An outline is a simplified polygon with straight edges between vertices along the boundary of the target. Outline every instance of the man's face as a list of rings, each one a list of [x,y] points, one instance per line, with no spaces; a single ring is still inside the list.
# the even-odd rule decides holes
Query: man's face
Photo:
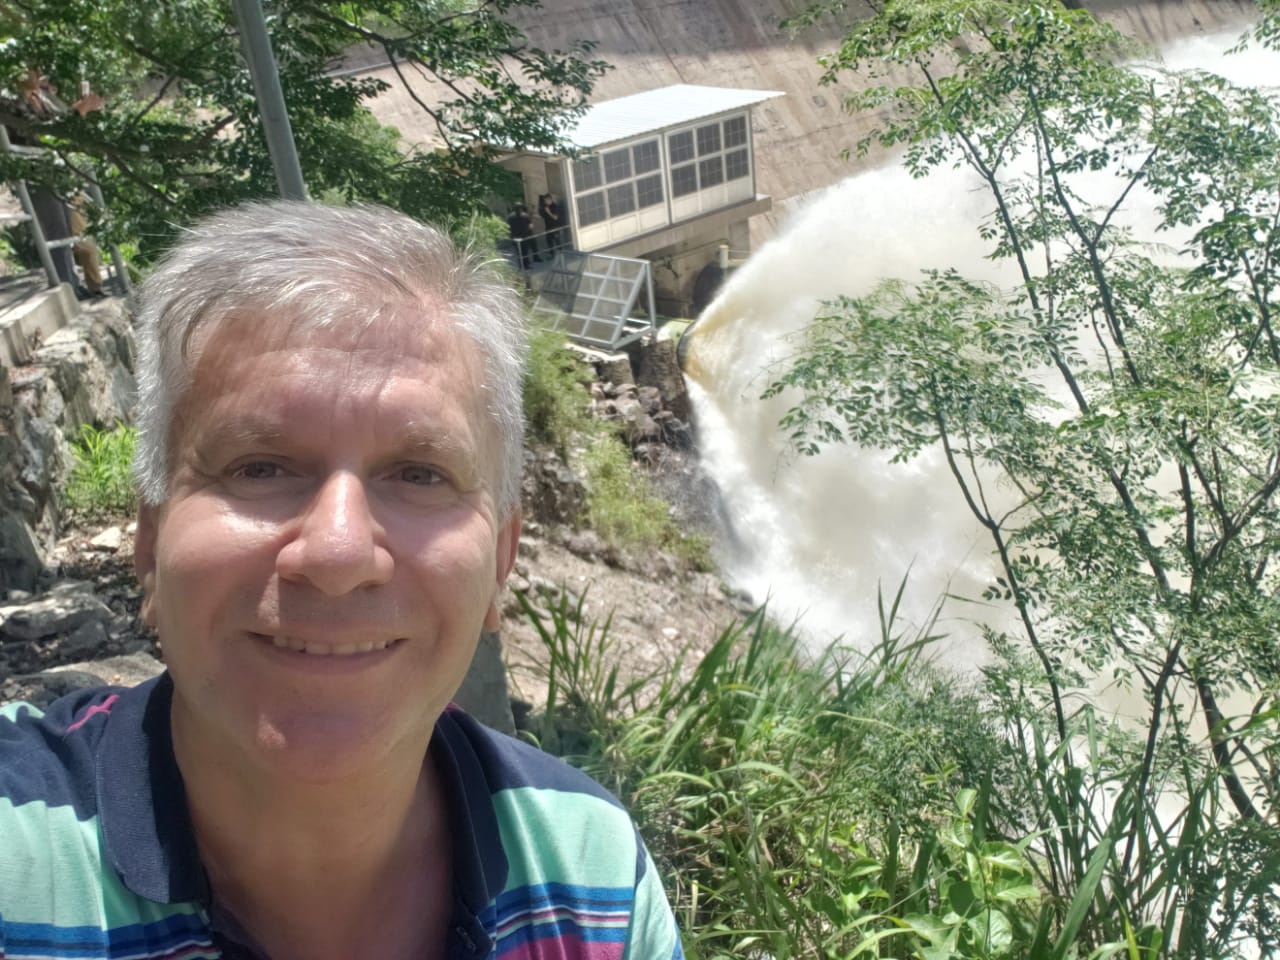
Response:
[[[306,780],[323,781],[355,773],[395,749],[424,749],[433,723],[462,682],[483,624],[496,629],[498,591],[514,560],[520,520],[497,516],[499,441],[482,392],[484,365],[475,344],[444,321],[421,316],[372,329],[264,334],[251,316],[215,330],[204,344],[191,387],[178,408],[171,440],[173,472],[168,501],[140,515],[136,564],[146,592],[144,615],[157,629],[175,685],[174,732],[180,746]]]

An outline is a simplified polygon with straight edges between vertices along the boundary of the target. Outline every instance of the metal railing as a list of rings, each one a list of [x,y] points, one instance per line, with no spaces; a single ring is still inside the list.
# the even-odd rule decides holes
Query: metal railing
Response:
[[[550,231],[523,238],[509,238],[499,244],[509,262],[516,268],[526,272],[542,269],[539,265],[553,262],[558,254],[573,252],[573,246],[568,228],[560,228],[555,231]]]
[[[75,235],[49,240],[41,225],[26,180],[20,179],[10,182],[24,213],[18,214],[0,215],[0,220],[28,222],[34,245],[50,289],[56,288],[61,281],[58,275],[51,252],[86,242],[92,242],[92,238],[84,235]],[[133,292],[127,268],[117,244],[111,242],[108,246],[111,256],[114,278],[119,291],[126,297],[131,297]],[[12,144],[5,126],[0,125],[0,151],[41,159],[49,157],[49,152],[41,148]],[[91,201],[105,212],[106,206],[99,183],[91,173],[85,177],[85,188]]]

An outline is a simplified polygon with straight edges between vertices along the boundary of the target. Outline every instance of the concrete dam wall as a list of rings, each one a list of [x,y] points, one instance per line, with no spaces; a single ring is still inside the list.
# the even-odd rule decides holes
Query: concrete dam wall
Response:
[[[654,275],[660,311],[673,316],[693,316],[706,301],[698,292],[707,271],[715,281],[716,247],[727,241],[736,257],[768,240],[808,195],[852,176],[884,154],[862,162],[840,158],[870,132],[874,118],[865,114],[851,115],[841,107],[855,77],[824,88],[819,57],[837,50],[849,24],[867,10],[863,0],[851,0],[843,24],[830,18],[796,37],[781,29],[780,22],[802,10],[807,0],[543,0],[543,7],[511,11],[534,44],[547,49],[566,49],[582,39],[595,43],[594,55],[614,66],[597,83],[592,100],[597,103],[677,84],[781,91],[783,95],[755,105],[751,116],[756,193],[772,198],[772,208],[722,224],[686,218],[680,236],[639,237],[649,248],[608,252],[651,258],[658,266]],[[1178,38],[1242,29],[1259,15],[1253,0],[1095,0],[1089,7],[1129,35],[1157,46]],[[404,90],[395,71],[378,60],[380,50],[354,51],[348,66],[355,71],[380,76],[390,87],[372,106],[381,120],[397,127],[409,142],[431,143],[435,134],[429,118]],[[544,189],[563,190],[539,178],[545,164],[537,159],[524,174],[527,201]],[[414,81],[416,95],[430,102],[448,96],[431,81]]]
[[[520,23],[535,44],[562,48],[581,38],[596,42],[595,54],[615,66],[598,84],[593,100],[606,100],[666,85],[683,83],[779,90],[787,95],[757,106],[753,122],[758,191],[774,197],[775,210],[753,226],[753,233],[767,235],[795,198],[838,181],[857,171],[858,164],[838,156],[868,132],[868,118],[847,115],[841,107],[842,88],[818,86],[821,73],[817,58],[836,49],[843,32],[835,22],[793,38],[779,27],[780,21],[804,8],[800,0],[545,0],[541,10],[520,10]],[[1128,34],[1152,43],[1244,25],[1257,16],[1257,6],[1248,0],[1104,0],[1087,6]],[[855,17],[861,4],[853,3],[849,9]]]

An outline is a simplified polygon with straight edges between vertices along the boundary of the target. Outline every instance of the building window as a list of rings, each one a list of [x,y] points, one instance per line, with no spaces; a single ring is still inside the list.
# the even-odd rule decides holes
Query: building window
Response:
[[[580,193],[599,187],[603,184],[600,159],[597,155],[574,161],[573,173],[575,192]]]
[[[698,185],[696,164],[691,163],[672,170],[672,197],[679,197],[698,192]]]
[[[730,181],[749,177],[751,170],[748,144],[749,132],[747,115],[741,114],[724,120],[673,133],[668,136],[668,149],[671,165],[671,191],[673,197],[680,197]]]
[[[743,146],[747,144],[748,137],[747,120],[745,116],[739,116],[724,120],[724,143],[726,149]]]
[[[692,131],[683,131],[671,135],[668,139],[668,146],[670,163],[674,165],[694,159],[694,140]]]
[[[631,152],[629,147],[604,153],[604,161],[605,181],[612,184],[632,177]]]
[[[610,219],[632,212],[636,209],[635,188],[633,183],[629,182],[621,185],[608,188],[607,193],[609,215]]]
[[[700,190],[723,183],[724,179],[723,158],[719,155],[699,161],[698,165]]]
[[[574,163],[575,191],[579,226],[583,227],[620,217],[663,202],[664,196],[661,173],[650,172],[661,168],[660,140],[655,138],[609,151]],[[693,151],[693,141],[690,133],[689,150]]]
[[[697,128],[697,152],[700,157],[719,152],[721,148],[721,123],[714,123]]]
[[[663,182],[661,174],[656,174],[651,176],[640,178],[636,183],[638,205],[641,209],[660,204],[664,201]]]
[[[661,159],[659,147],[659,142],[655,139],[635,145],[632,149],[634,167],[636,175],[658,170],[661,164]]]
[[[597,191],[592,193],[578,196],[576,200],[578,226],[584,227],[606,220],[605,200],[603,191]]]

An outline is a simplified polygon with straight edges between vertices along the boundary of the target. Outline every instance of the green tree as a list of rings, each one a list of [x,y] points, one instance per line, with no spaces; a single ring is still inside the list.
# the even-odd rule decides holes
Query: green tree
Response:
[[[991,213],[977,228],[992,257],[1012,265],[1007,289],[936,270],[915,281],[886,279],[870,296],[830,301],[769,393],[798,397],[782,424],[806,455],[842,441],[891,451],[899,460],[939,447],[971,512],[989,533],[1001,570],[988,595],[1013,603],[1021,635],[988,634],[999,659],[989,683],[1020,758],[1022,775],[994,790],[992,817],[1003,832],[1032,837],[1047,899],[1032,955],[1062,956],[1078,932],[1080,953],[1107,945],[1133,955],[1229,956],[1250,936],[1271,956],[1280,948],[1280,601],[1274,557],[1280,538],[1280,347],[1275,323],[1280,297],[1280,106],[1274,96],[1203,74],[1123,66],[1134,45],[1083,10],[1008,0],[876,0],[826,63],[828,83],[851,71],[871,80],[845,104],[875,113],[877,128],[857,149],[898,148],[913,175],[961,164],[977,175],[991,199]],[[1138,729],[1112,724],[1089,703],[1088,679],[1108,674],[1141,694],[1147,707]],[[1140,192],[1155,197],[1159,223],[1145,236],[1124,225],[1124,212]],[[1275,0],[1268,0],[1254,40],[1275,44]],[[1183,249],[1181,260],[1155,255],[1164,237]]]
[[[494,145],[556,146],[565,121],[581,110],[595,78],[606,68],[583,43],[566,52],[534,48],[506,16],[514,7],[536,5],[536,0],[366,0],[265,0],[269,29],[308,189],[313,197],[386,203],[420,217],[436,220],[462,219],[502,183]],[[136,241],[145,260],[182,223],[210,208],[275,193],[274,176],[229,0],[168,0],[156,4],[122,0],[4,0],[0,10],[0,118],[18,141],[48,147],[52,160],[3,158],[0,171],[71,191],[91,165],[100,180],[120,238]],[[444,91],[435,101],[413,95],[440,139],[436,148],[405,147],[395,129],[379,125],[365,104],[389,84],[368,76],[346,76],[337,70],[342,54],[363,44],[375,48],[403,81]]]

